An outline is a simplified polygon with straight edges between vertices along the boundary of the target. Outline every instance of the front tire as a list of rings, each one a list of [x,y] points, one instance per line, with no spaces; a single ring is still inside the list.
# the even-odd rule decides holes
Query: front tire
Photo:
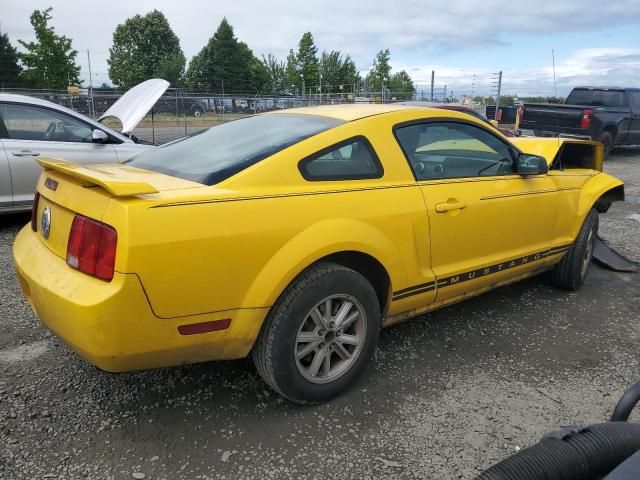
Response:
[[[598,139],[599,142],[603,144],[603,155],[604,159],[607,159],[613,149],[614,144],[614,140],[612,135],[609,131],[605,131],[601,133]]]
[[[559,287],[572,291],[578,290],[583,284],[587,276],[592,257],[598,230],[599,218],[596,210],[592,208],[587,215],[575,242],[567,252],[561,261],[555,266],[551,272],[551,283]]]
[[[285,291],[272,309],[262,328],[253,350],[253,360],[260,375],[272,388],[294,403],[309,404],[327,401],[347,391],[367,368],[377,344],[381,318],[379,300],[371,284],[358,272],[333,263],[318,263],[299,275]]]

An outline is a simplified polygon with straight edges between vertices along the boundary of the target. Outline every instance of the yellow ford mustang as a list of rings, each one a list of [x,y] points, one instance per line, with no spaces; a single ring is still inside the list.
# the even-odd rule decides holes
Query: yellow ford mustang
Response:
[[[259,373],[270,386],[296,403],[322,402],[345,391],[368,366],[382,327],[549,269],[554,284],[572,290],[579,288],[587,273],[598,225],[597,211],[624,197],[622,182],[602,172],[602,149],[599,144],[574,140],[507,138],[491,126],[463,113],[405,106],[349,105],[272,112],[230,122],[142,154],[123,165],[84,166],[43,158],[32,222],[19,233],[14,245],[15,264],[24,293],[45,325],[88,361],[107,371],[122,371],[252,355]]]

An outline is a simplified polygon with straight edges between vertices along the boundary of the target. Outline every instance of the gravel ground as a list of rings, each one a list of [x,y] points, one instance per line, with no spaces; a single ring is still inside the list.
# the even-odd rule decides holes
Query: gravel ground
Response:
[[[13,238],[27,217],[0,217],[0,449],[0,479],[93,479],[322,478],[469,478],[499,460],[539,440],[543,434],[562,425],[604,421],[627,386],[638,379],[640,364],[638,356],[640,297],[637,274],[620,274],[594,266],[583,289],[572,294],[546,286],[543,278],[533,278],[382,331],[374,367],[344,396],[322,406],[300,407],[286,402],[265,387],[248,360],[212,363],[115,375],[96,370],[78,357],[40,325],[19,292],[9,254]],[[629,217],[640,212],[640,152],[627,150],[612,157],[605,169],[627,181],[628,203],[615,205],[601,217],[601,235],[633,260],[640,260],[640,222]]]

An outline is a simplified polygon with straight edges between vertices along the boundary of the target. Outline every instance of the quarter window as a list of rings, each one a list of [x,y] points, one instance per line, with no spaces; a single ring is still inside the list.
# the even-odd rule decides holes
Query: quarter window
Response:
[[[299,165],[299,169],[304,178],[311,181],[326,180],[347,180],[381,178],[383,174],[383,168],[373,148],[365,137],[360,136],[352,138],[323,150],[301,161]]]
[[[417,180],[428,180],[454,178],[506,175],[514,174],[514,163],[510,147],[497,137],[479,127],[463,123],[451,122],[431,122],[395,128],[396,136],[408,160]]]
[[[0,116],[4,121],[7,137],[11,139],[39,141],[80,142],[92,143],[92,130],[88,125],[65,114],[48,109],[16,104],[5,104],[0,106]]]

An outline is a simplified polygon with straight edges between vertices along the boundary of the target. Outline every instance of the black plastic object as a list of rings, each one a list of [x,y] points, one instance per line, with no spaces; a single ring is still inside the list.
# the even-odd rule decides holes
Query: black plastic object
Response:
[[[633,409],[640,399],[640,383],[636,383],[629,388],[623,395],[618,402],[611,417],[611,421],[627,421]]]
[[[616,468],[608,475],[606,476],[604,480],[638,480],[640,477],[640,452],[637,452],[627,459]]]
[[[581,428],[567,428],[546,436],[539,443],[508,458],[490,468],[478,476],[476,480],[595,480],[600,479],[612,471],[620,464],[640,449],[640,424],[624,422],[609,422]]]
[[[602,265],[614,271],[629,272],[637,272],[639,269],[638,265],[625,257],[613,249],[603,240],[599,237],[597,237],[593,254],[593,259]]]

